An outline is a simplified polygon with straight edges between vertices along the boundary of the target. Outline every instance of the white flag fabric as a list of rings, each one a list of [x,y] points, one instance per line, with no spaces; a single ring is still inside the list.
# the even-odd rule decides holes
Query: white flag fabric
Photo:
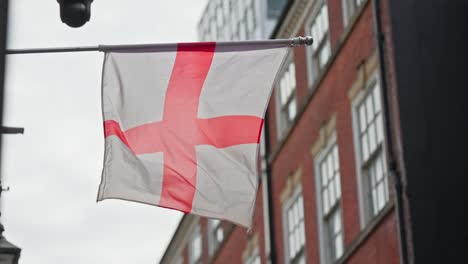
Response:
[[[148,49],[140,51],[131,50],[105,53],[102,82],[102,101],[105,141],[105,155],[101,182],[98,194],[98,201],[111,198],[140,202],[203,216],[227,220],[249,228],[251,227],[258,182],[257,155],[264,116],[275,78],[289,50],[289,44],[266,43],[265,45],[239,44],[232,45],[211,43],[184,43],[157,50]]]

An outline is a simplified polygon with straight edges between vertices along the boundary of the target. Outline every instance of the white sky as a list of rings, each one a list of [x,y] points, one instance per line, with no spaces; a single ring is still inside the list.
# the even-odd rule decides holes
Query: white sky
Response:
[[[2,166],[3,184],[12,188],[2,196],[2,221],[6,229],[4,234],[8,240],[22,248],[21,264],[152,263],[158,263],[182,214],[171,210],[124,201],[108,200],[96,204],[96,198],[101,172],[104,146],[100,102],[100,79],[103,53],[95,52],[79,53],[30,55],[10,55],[7,59],[5,117],[5,125],[25,127],[25,135],[5,135]],[[196,25],[207,0],[177,0],[165,1],[143,0],[95,0],[92,5],[91,20],[81,28],[73,29],[61,23],[59,16],[59,6],[56,0],[39,1],[27,0],[12,0],[10,14],[8,48],[31,48],[61,46],[75,46],[105,44],[127,44],[196,41]]]

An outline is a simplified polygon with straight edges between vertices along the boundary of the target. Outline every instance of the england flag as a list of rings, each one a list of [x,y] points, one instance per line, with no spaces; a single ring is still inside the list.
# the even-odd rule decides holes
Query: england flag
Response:
[[[276,76],[290,49],[290,44],[273,42],[260,45],[247,42],[231,44],[209,43],[180,43],[156,49],[127,50],[109,51],[105,53],[102,82],[102,102],[105,142],[105,155],[101,182],[98,194],[98,201],[114,198],[144,203],[209,217],[227,220],[249,228],[251,227],[258,182],[257,155],[264,116]]]

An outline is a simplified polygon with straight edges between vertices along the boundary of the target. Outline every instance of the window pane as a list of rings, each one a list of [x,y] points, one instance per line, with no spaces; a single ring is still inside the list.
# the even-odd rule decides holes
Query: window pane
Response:
[[[333,175],[333,164],[331,158],[331,157],[332,156],[328,155],[326,160],[327,166],[327,174],[329,179],[332,179]]]
[[[280,120],[278,120],[281,125],[280,128],[281,131],[284,131],[290,123],[295,117],[297,113],[297,104],[295,96],[295,84],[296,82],[294,74],[295,70],[294,62],[290,62],[284,70],[283,74],[279,82],[280,92],[279,97],[280,95],[280,101],[282,106],[281,111]]]
[[[298,201],[296,201],[293,208],[294,210],[293,209],[294,213],[294,225],[298,225],[296,224],[299,223],[300,220],[299,211]]]
[[[334,219],[333,230],[333,234],[338,234],[341,230],[341,218],[339,214],[339,211],[336,211],[333,218]]]
[[[300,236],[299,231],[300,233],[300,228],[298,227],[295,231],[295,237],[296,241],[295,239],[296,250],[295,255],[300,249],[301,245]]]
[[[336,237],[335,252],[335,259],[338,259],[343,253],[343,237],[341,233]]]
[[[382,116],[383,115],[379,114],[375,122],[377,126],[377,142],[380,143],[383,141],[383,131]]]
[[[210,218],[211,224],[213,227],[217,227],[220,223],[220,220],[218,219],[213,219],[215,218],[211,219]]]
[[[381,108],[381,101],[380,92],[380,88],[378,84],[376,84],[373,91],[373,95],[375,110],[376,113],[380,112]]]
[[[336,193],[337,198],[340,198],[341,196],[340,178],[340,174],[338,173],[335,177],[335,181],[334,181]]]
[[[289,116],[288,114],[289,121],[291,121],[295,118],[296,114],[296,100],[297,99],[293,98],[290,103],[288,109]]]
[[[383,182],[384,184],[385,196],[386,202],[387,202],[389,198],[388,187],[388,183],[387,178],[384,174],[384,178]]]
[[[305,235],[304,224],[303,221],[300,225],[300,229],[301,241],[300,245],[304,245],[305,243]]]
[[[369,141],[369,149],[371,153],[373,153],[376,147],[376,143],[375,126],[373,122],[369,127],[368,129]]]
[[[216,14],[217,23],[218,27],[221,27],[222,26],[224,22],[223,19],[223,15],[221,7],[218,7],[217,10],[217,16]]]
[[[253,32],[254,26],[253,21],[254,17],[253,19],[253,14],[251,9],[247,9],[247,13],[246,18],[247,22],[248,30],[249,33]]]
[[[378,210],[377,203],[377,193],[376,189],[373,188],[372,191],[372,197],[373,211],[374,215],[377,214]]]
[[[317,27],[314,23],[311,28],[311,34],[314,40],[318,40],[318,36]],[[317,41],[313,41],[313,47],[314,51],[316,49],[318,45]]]
[[[295,249],[293,236],[290,236],[289,239],[289,254],[290,258],[293,258],[295,254],[296,249],[295,251]]]
[[[372,98],[373,97],[369,96],[366,98],[366,102],[367,118],[367,123],[369,124],[371,123],[374,116],[372,102]]]
[[[243,1],[237,1],[238,9],[238,15],[241,20],[243,16],[244,8]]]
[[[218,228],[217,231],[217,238],[218,242],[221,242],[223,240],[224,236],[223,230],[222,228]]]
[[[330,184],[328,187],[330,198],[330,207],[332,207],[335,203],[336,199],[334,190],[333,185],[334,184]]]
[[[297,263],[300,264],[306,264],[305,258],[304,254],[302,254]]]
[[[338,150],[336,146],[333,149],[333,155],[334,167],[335,171],[339,170],[339,165]]]
[[[291,63],[289,67],[290,76],[291,82],[291,87],[295,88],[296,87],[296,83],[295,72],[296,74],[295,68],[295,64],[293,63]]]
[[[321,164],[321,175],[322,181],[321,179],[322,187],[325,187],[326,186],[328,181],[327,179],[328,177],[327,178],[326,168],[326,164],[327,163],[323,162]]]
[[[289,71],[286,71],[283,78],[284,82],[284,83],[286,98],[284,99],[288,100],[287,99],[290,95],[292,91],[291,88],[290,80],[289,75],[290,74]]]
[[[302,195],[299,199],[299,206],[298,204],[299,209],[299,213],[300,219],[303,219],[304,217],[303,209],[304,210],[303,204],[303,200]]]
[[[328,213],[329,207],[328,196],[328,192],[326,188],[323,193],[323,202],[324,206],[323,211],[324,209],[324,214]]]
[[[326,64],[328,57],[327,51],[325,46],[324,46],[318,51],[319,55],[319,67],[321,68]]]
[[[363,160],[366,161],[369,155],[368,144],[367,134],[364,134],[361,139],[362,144],[362,148]]]
[[[201,254],[201,238],[199,233],[193,237],[191,244],[191,257],[192,263],[197,261],[200,258]]]
[[[385,192],[383,187],[384,187],[383,183],[380,183],[378,186],[377,190],[378,196],[378,208],[379,210],[383,208],[385,204]]]
[[[324,32],[324,28],[322,24],[321,13],[320,11],[317,16],[315,20],[315,24],[317,28],[317,42],[320,43]]]
[[[245,40],[246,38],[246,31],[244,21],[240,21],[242,22],[239,22],[239,37],[241,40]]]
[[[217,36],[217,28],[214,20],[212,20],[210,26],[211,34],[211,38],[209,39],[213,40],[216,40]]]
[[[253,264],[261,264],[261,261],[259,256],[257,255],[255,259],[252,263]]]
[[[328,31],[329,27],[328,16],[328,6],[325,4],[322,9],[322,16],[323,22],[322,22],[324,26],[325,31]]]
[[[365,130],[367,126],[366,123],[365,108],[365,104],[361,104],[359,108],[359,112],[360,126],[360,131],[362,134]]]
[[[375,167],[373,163],[372,166],[370,166],[369,170],[370,172],[371,188],[375,188],[375,187],[377,183],[375,173]]]
[[[289,210],[288,213],[288,228],[289,232],[292,232],[294,227],[293,224],[293,215],[291,210]]]
[[[282,79],[280,81],[280,97],[281,105],[284,105],[286,102],[287,97],[285,81],[286,80]]]
[[[225,37],[227,41],[230,37],[231,35],[232,37],[232,26],[230,25],[228,20],[227,19],[226,17],[226,23],[227,23],[224,28],[225,32]]]
[[[382,156],[379,156],[379,157],[376,162],[376,180],[379,181],[383,178],[383,167]]]
[[[331,55],[331,51],[330,42],[327,40],[324,48],[325,52],[325,63],[328,62],[329,59]]]

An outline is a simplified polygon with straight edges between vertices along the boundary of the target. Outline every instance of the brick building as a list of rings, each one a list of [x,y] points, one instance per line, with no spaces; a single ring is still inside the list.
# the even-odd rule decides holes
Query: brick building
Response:
[[[297,47],[290,54],[279,76],[268,107],[265,132],[266,153],[256,205],[253,229],[248,231],[226,222],[189,215],[183,217],[161,262],[166,263],[323,263],[399,263],[402,256],[397,201],[394,179],[390,172],[394,167],[394,154],[389,148],[392,141],[387,137],[398,137],[387,128],[394,115],[389,119],[387,103],[383,101],[383,83],[393,78],[391,53],[380,53],[376,31],[382,29],[387,37],[381,45],[391,51],[391,38],[388,1],[382,0],[381,9],[375,7],[372,0],[289,0],[284,6],[283,10],[270,34],[270,38],[286,38],[309,35],[315,39],[312,47]],[[199,26],[201,40],[217,39],[216,24],[211,32],[205,25],[208,15],[204,15]],[[210,0],[207,10],[215,3],[239,3],[252,4],[252,1],[220,1]],[[388,69],[383,75],[381,62],[384,57]],[[381,11],[377,19],[375,10]]]

